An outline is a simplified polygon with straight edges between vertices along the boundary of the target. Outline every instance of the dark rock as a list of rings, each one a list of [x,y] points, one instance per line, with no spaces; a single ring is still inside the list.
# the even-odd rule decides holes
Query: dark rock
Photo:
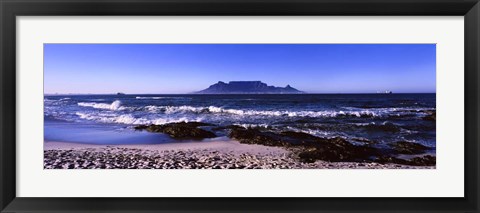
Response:
[[[330,139],[322,139],[318,140],[316,145],[305,150],[299,153],[300,159],[305,162],[313,162],[317,160],[320,160],[332,162],[346,161],[355,162],[359,162],[370,161],[370,158],[373,156],[379,155],[380,151],[375,148],[367,146],[360,146],[354,145],[342,138],[337,137]]]
[[[343,161],[367,161],[373,155],[378,155],[380,152],[375,148],[367,146],[357,146],[350,143],[344,139],[339,137],[333,138],[321,138],[305,133],[289,131],[283,132],[279,134],[271,132],[263,132],[256,129],[233,129],[228,136],[241,142],[239,143],[256,144],[269,146],[288,147],[299,149],[298,154],[301,161],[306,162],[314,162],[317,160],[321,160],[334,162]]]
[[[429,113],[427,116],[423,117],[423,120],[432,121],[436,121],[436,111],[431,111],[427,112]]]
[[[135,126],[134,129],[137,130],[143,130],[147,129],[150,125],[137,125],[139,126]]]
[[[436,164],[436,157],[429,155],[425,155],[427,156],[420,157],[416,157],[412,159],[408,162],[409,165],[420,166],[435,166]]]
[[[270,132],[262,132],[257,129],[247,128],[249,129],[235,128],[230,131],[230,132],[228,136],[239,141],[241,142],[239,143],[252,144],[258,144],[268,146],[274,146],[287,147],[291,145],[288,142],[282,141],[280,137],[274,133]]]
[[[377,144],[377,143],[376,141],[372,141],[365,138],[354,138],[351,140],[358,142],[360,142],[366,144]]]
[[[289,131],[285,131],[281,133],[281,135],[292,138],[303,140],[310,141],[319,139],[319,137],[314,136],[307,133],[299,132]]]
[[[216,126],[213,124],[201,122],[179,122],[177,123],[169,123],[172,124],[184,126],[191,127],[210,126]]]
[[[402,141],[391,144],[388,145],[391,146],[396,153],[401,154],[422,154],[431,149],[430,147],[427,147],[421,144],[403,141]]]
[[[391,163],[396,164],[406,164],[407,162],[407,160],[401,159],[395,157],[389,156],[382,156],[378,157],[375,161],[375,162],[383,164]]]
[[[241,126],[235,125],[228,125],[226,126],[220,126],[212,128],[213,131],[225,130],[240,129],[247,129]]]
[[[401,164],[405,165],[418,166],[435,166],[436,164],[436,157],[430,155],[426,155],[421,157],[416,157],[408,160],[402,159],[397,158],[389,156],[383,156],[377,159],[376,162],[384,164],[387,163]]]
[[[172,123],[161,125],[140,125],[135,127],[136,130],[145,130],[151,132],[168,134],[171,137],[177,139],[196,139],[213,138],[217,136],[209,131],[198,128],[196,127],[203,126],[212,126],[212,124],[197,122],[180,122],[178,123]]]
[[[391,132],[393,133],[398,132],[402,129],[396,125],[392,123],[388,122],[381,124],[369,124],[365,126],[364,126],[367,130],[374,131],[378,131]]]

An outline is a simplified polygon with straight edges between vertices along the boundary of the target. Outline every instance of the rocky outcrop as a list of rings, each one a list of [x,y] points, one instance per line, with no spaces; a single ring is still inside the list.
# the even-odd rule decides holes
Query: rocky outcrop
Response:
[[[363,162],[370,161],[371,156],[375,156],[380,154],[379,150],[375,148],[367,146],[360,146],[354,145],[346,141],[345,139],[336,137],[336,138],[327,139],[323,139],[319,140],[317,144],[302,151],[299,154],[300,159],[305,162],[313,162],[319,160],[334,162],[348,161],[349,162]]]
[[[212,124],[197,122],[180,122],[178,123],[172,123],[161,125],[140,125],[135,127],[135,130],[145,130],[151,132],[159,133],[163,133],[168,135],[173,138],[178,139],[198,139],[213,138],[217,136],[214,133],[197,127],[204,126],[212,126]]]
[[[161,125],[140,125],[135,127],[136,130],[145,130],[151,132],[162,133],[167,134],[173,138],[178,139],[200,139],[218,137],[215,133],[204,129],[208,126],[210,126],[209,130],[223,132],[227,131],[229,137],[245,144],[255,144],[267,146],[283,147],[291,151],[302,163],[313,163],[318,160],[330,162],[359,162],[389,164],[389,163],[416,166],[435,166],[436,160],[435,156],[428,155],[407,159],[397,158],[398,154],[410,155],[423,154],[432,148],[419,144],[410,142],[402,141],[391,144],[385,148],[380,148],[373,146],[374,142],[369,141],[363,145],[358,145],[351,143],[345,139],[340,137],[327,138],[319,137],[307,133],[291,131],[275,132],[271,130],[267,130],[255,128],[246,128],[234,125],[224,126],[217,126],[212,124],[199,122],[181,122]]]
[[[219,82],[208,87],[207,89],[196,92],[198,94],[300,94],[304,92],[298,90],[288,85],[285,87],[280,87],[270,86],[260,81],[231,81],[227,83],[220,81]]]
[[[401,141],[391,145],[391,149],[381,149],[368,145],[355,145],[340,137],[328,138],[317,137],[306,133],[289,131],[278,133],[249,128],[236,127],[230,129],[230,137],[241,142],[239,143],[254,144],[282,147],[288,148],[296,152],[300,161],[307,163],[311,163],[319,160],[331,162],[367,162],[390,163],[417,166],[435,166],[435,157],[429,155],[422,157],[416,157],[409,160],[401,159],[394,156],[398,154],[419,154],[423,153],[432,148],[415,143]]]
[[[402,141],[391,144],[388,145],[391,146],[393,150],[400,154],[422,154],[431,149],[430,147],[427,147],[421,144],[403,141]]]
[[[406,165],[417,166],[435,166],[436,164],[436,157],[430,155],[426,155],[421,157],[416,157],[408,160],[404,159],[400,159],[395,157],[387,156],[383,156],[375,160],[375,162],[384,164],[389,163]]]
[[[423,117],[423,120],[432,121],[436,121],[436,111],[429,111],[427,116]]]
[[[371,156],[380,153],[377,149],[367,146],[360,146],[354,145],[342,138],[321,138],[305,133],[288,131],[280,133],[267,132],[263,132],[256,129],[237,129],[239,128],[231,130],[229,137],[238,140],[242,143],[266,145],[267,146],[277,146],[290,148],[294,148],[298,152],[298,156],[302,162],[314,162],[317,160],[321,160],[333,162],[343,161],[360,162],[368,160]]]

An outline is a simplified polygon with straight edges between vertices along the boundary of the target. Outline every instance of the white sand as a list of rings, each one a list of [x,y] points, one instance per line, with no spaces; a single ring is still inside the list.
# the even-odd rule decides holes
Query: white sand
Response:
[[[105,162],[97,162],[99,156],[105,156],[94,153],[105,153],[109,154],[108,161],[119,155],[133,155],[138,154],[144,156],[153,156],[150,160],[156,162],[152,165],[150,163],[148,168],[191,168],[185,164],[193,165],[199,163],[208,168],[212,168],[216,165],[226,168],[238,164],[247,167],[274,169],[281,168],[310,169],[434,169],[435,167],[412,166],[391,164],[366,163],[352,162],[333,162],[317,161],[314,163],[301,163],[291,157],[291,152],[283,148],[258,145],[242,144],[233,140],[226,140],[222,141],[200,142],[190,142],[159,144],[117,145],[101,145],[74,143],[45,141],[44,146],[44,150],[50,153],[45,156],[44,163],[45,168],[49,169],[54,168],[104,168],[98,165],[105,165]],[[137,166],[133,167],[142,169],[146,162],[140,158],[133,161]],[[73,163],[80,158],[88,163]],[[107,164],[106,168],[114,168],[116,167]],[[60,153],[67,153],[67,155],[57,155]],[[86,166],[90,162],[94,162],[90,166]],[[191,158],[196,159],[192,163]],[[224,163],[226,159],[229,163]],[[122,161],[118,164],[126,163]],[[131,166],[131,161],[127,163]],[[68,150],[74,150],[70,153]],[[179,165],[174,163],[178,161]],[[90,156],[86,157],[85,154]],[[177,165],[172,167],[173,164]]]
[[[115,147],[122,148],[138,149],[154,151],[181,150],[187,151],[188,150],[213,150],[221,152],[230,152],[234,154],[241,154],[245,153],[254,154],[286,154],[290,152],[280,147],[271,147],[253,144],[242,144],[237,141],[233,140],[225,140],[223,141],[201,142],[186,142],[176,143],[154,144],[146,144],[112,145],[101,145],[76,143],[45,141],[44,146],[44,150],[61,150],[72,149],[99,148]]]

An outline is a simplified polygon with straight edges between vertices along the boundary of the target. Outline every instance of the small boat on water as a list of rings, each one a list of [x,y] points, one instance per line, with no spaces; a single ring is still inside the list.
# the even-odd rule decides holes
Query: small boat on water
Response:
[[[379,91],[377,91],[377,94],[392,94],[393,92],[389,90],[387,90],[383,92]]]

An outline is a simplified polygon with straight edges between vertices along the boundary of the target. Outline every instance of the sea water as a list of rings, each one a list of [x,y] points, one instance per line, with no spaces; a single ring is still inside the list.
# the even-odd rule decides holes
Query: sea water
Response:
[[[170,143],[175,141],[163,134],[134,131],[134,126],[144,124],[160,124],[197,121],[220,125],[237,125],[245,127],[259,128],[274,132],[289,131],[303,132],[322,137],[342,137],[354,143],[367,141],[378,146],[400,141],[406,141],[419,143],[435,148],[436,130],[435,122],[423,118],[436,109],[436,94],[276,94],[228,95],[53,95],[44,97],[44,141],[81,142],[85,143],[106,144]],[[216,133],[224,137],[221,133]]]

